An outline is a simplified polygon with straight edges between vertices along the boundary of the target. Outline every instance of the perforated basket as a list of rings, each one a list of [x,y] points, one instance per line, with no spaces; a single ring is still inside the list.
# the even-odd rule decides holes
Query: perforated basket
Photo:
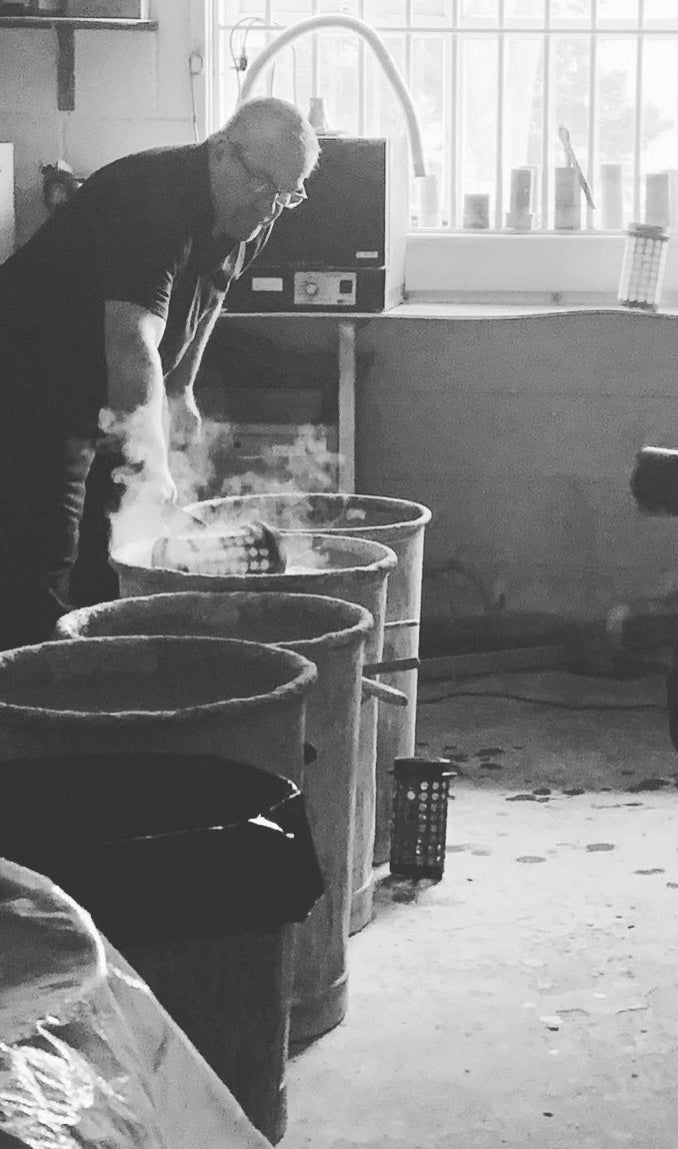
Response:
[[[441,877],[444,872],[448,800],[450,779],[456,775],[446,758],[395,758],[393,771],[394,781],[391,826],[390,869],[393,875],[413,877]]]

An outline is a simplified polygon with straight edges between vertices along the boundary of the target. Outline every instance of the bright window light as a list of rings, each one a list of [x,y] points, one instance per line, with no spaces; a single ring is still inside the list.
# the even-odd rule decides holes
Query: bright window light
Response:
[[[217,55],[212,106],[221,121],[235,106],[244,71],[284,27],[321,12],[345,12],[367,21],[382,38],[412,95],[421,128],[427,169],[438,177],[441,213],[437,236],[481,238],[527,232],[537,235],[618,236],[633,221],[664,223],[678,233],[678,0],[215,0],[213,32]],[[348,29],[327,29],[297,39],[282,51],[258,81],[253,94],[275,94],[307,110],[312,97],[322,96],[328,127],[343,133],[365,135],[405,134],[401,108],[370,47]],[[567,196],[568,173],[559,177],[555,169],[578,166],[589,188],[593,207],[576,184],[578,221],[556,211],[556,196]],[[413,180],[411,200],[412,233],[423,238],[431,231],[420,228]],[[569,153],[561,140],[563,127],[570,141]],[[566,181],[558,194],[555,181]]]

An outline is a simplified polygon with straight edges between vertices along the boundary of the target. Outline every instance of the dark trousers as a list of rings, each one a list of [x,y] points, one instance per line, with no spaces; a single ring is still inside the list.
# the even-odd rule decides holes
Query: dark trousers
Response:
[[[106,499],[111,492],[110,469],[104,463],[92,470],[98,439],[96,411],[71,413],[45,394],[39,395],[29,379],[22,389],[13,377],[11,390],[3,387],[0,375],[0,650],[50,639],[56,620],[75,605],[117,595],[114,577],[107,565]],[[82,524],[82,557],[73,579],[77,599],[72,598],[71,578],[77,558]],[[93,477],[85,520],[86,488],[90,471]]]

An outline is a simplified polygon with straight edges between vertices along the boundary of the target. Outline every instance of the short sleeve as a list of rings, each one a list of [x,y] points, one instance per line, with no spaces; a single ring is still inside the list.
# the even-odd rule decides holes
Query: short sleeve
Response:
[[[107,197],[106,210],[100,214],[97,223],[97,243],[100,293],[103,300],[120,300],[138,304],[163,320],[167,319],[173,283],[179,269],[186,257],[187,238],[143,196],[135,199],[133,187],[122,187],[118,184]]]

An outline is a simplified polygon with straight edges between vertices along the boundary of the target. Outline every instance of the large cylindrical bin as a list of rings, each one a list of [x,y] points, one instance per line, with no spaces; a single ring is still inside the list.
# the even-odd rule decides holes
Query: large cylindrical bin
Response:
[[[0,762],[17,758],[101,752],[134,753],[140,752],[214,754],[237,759],[287,777],[303,788],[306,700],[318,674],[314,665],[296,652],[256,643],[191,637],[112,637],[47,643],[0,653]]]
[[[287,778],[215,756],[156,754],[104,754],[24,759],[2,765],[1,854],[46,874],[92,915],[107,940],[119,949],[109,966],[111,981],[124,996],[103,998],[100,1016],[85,1007],[74,1027],[61,1020],[55,1020],[58,1038],[74,1046],[111,1084],[124,1066],[132,1091],[146,1073],[166,1092],[173,1078],[178,1109],[168,1115],[169,1096],[163,1097],[169,1142],[173,1145],[182,1094],[189,1105],[190,1087],[179,1071],[204,1080],[203,1102],[220,1094],[212,1073],[182,1039],[179,1044],[154,1001],[119,954],[124,954],[255,1125],[272,1142],[281,1139],[285,1123],[284,1087],[290,1002],[289,965],[290,923],[302,922],[322,892],[322,882],[300,791]],[[73,973],[73,947],[63,940],[64,922],[43,906],[36,916],[31,956],[42,939],[42,992],[34,995],[35,1023],[54,1013],[54,986],[68,989],[58,962],[68,954]],[[10,963],[22,975],[30,964],[27,936]],[[212,1143],[195,1135],[202,1123],[196,1113],[179,1144]],[[143,1038],[137,1049],[125,1024],[119,1028],[126,1000],[130,1010],[126,1020]],[[108,1040],[117,1036],[118,1054],[127,1047],[133,1061],[116,1062]],[[30,1000],[30,982],[17,986],[17,996]],[[44,987],[52,986],[51,1009],[46,1009]],[[59,1091],[48,1091],[51,1099],[63,1106]],[[112,1111],[110,1136],[118,1144]],[[7,939],[7,914],[3,919],[3,944]],[[164,1134],[152,1143],[166,1145]],[[230,1146],[229,1130],[221,1133]]]
[[[318,595],[238,592],[192,592],[124,599],[78,610],[61,618],[56,634],[65,638],[89,638],[107,635],[158,634],[217,636],[284,645],[309,658],[318,668],[318,681],[309,698],[305,733],[317,752],[317,759],[306,770],[304,796],[314,842],[324,880],[325,894],[316,904],[307,920],[296,928],[295,974],[290,1029],[291,1040],[302,1041],[328,1031],[344,1018],[348,1002],[348,948],[362,671],[365,641],[373,626],[372,616],[360,605]]]
[[[0,654],[0,764],[17,759],[119,753],[212,754],[236,759],[289,778],[303,788],[306,701],[318,674],[314,664],[296,652],[262,644],[202,637],[114,637],[53,642],[16,649]],[[281,1058],[283,1066],[288,1036],[293,972],[293,927],[286,928],[281,978],[288,1006]],[[284,1076],[282,1074],[276,1137],[283,1134],[286,1113]],[[101,778],[101,786],[115,788],[116,778]]]
[[[278,528],[317,531],[374,540],[390,547],[397,555],[397,567],[389,578],[383,648],[383,662],[407,663],[418,657],[425,525],[431,520],[431,512],[425,505],[401,499],[367,495],[338,493],[306,494],[295,493],[240,496],[210,500],[192,506],[209,525],[259,518]],[[379,864],[389,861],[390,825],[393,786],[391,771],[396,757],[411,757],[415,752],[416,727],[417,667],[384,673],[380,680],[404,692],[408,699],[408,707],[380,706],[378,722],[376,780],[376,813],[374,863]]]
[[[122,596],[143,596],[168,592],[209,591],[287,592],[329,596],[358,604],[368,610],[374,619],[374,627],[366,638],[365,659],[370,664],[382,659],[388,578],[398,562],[393,550],[374,540],[290,531],[283,534],[288,568],[279,574],[199,575],[152,566],[152,540],[136,542],[118,550],[111,558],[111,564],[118,574]],[[355,934],[372,919],[374,886],[373,861],[375,826],[377,730],[378,706],[374,696],[363,700],[361,708],[353,845],[353,863],[350,932]]]

